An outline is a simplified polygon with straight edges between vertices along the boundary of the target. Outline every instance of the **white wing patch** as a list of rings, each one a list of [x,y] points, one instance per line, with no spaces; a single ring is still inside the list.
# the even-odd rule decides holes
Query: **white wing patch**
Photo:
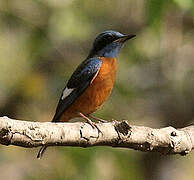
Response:
[[[69,89],[66,87],[63,92],[63,94],[61,98],[62,100],[66,98],[67,96],[71,94],[71,93],[74,89],[75,88]]]

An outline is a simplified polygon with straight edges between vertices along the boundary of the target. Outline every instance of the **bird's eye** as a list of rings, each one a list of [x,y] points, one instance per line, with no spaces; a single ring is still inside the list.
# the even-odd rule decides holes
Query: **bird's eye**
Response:
[[[103,37],[103,42],[110,43],[112,41],[113,37],[110,35],[106,35],[108,36]]]
[[[108,35],[107,38],[107,40],[112,40],[112,36],[110,35]]]

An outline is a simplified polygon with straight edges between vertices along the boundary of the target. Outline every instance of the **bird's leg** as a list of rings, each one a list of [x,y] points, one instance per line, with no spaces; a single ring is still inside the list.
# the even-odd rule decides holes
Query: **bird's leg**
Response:
[[[102,133],[95,123],[91,121],[88,117],[83,114],[84,113],[79,112],[79,116],[86,120],[88,124],[89,124],[93,127],[91,128],[96,128],[100,134],[101,133]]]
[[[81,117],[87,121],[87,123],[89,123],[94,129],[95,127],[95,126],[93,122],[86,116],[80,112],[79,113],[80,117]]]
[[[102,119],[94,116],[92,115],[88,115],[88,117],[103,123],[109,122],[107,121]]]

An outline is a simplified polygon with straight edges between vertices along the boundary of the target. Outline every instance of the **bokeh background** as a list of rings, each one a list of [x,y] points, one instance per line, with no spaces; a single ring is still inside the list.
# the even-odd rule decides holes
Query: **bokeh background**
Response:
[[[138,0],[132,1],[124,0],[120,1],[112,0],[97,1],[91,0],[74,0],[70,1],[64,0],[0,0],[0,116],[6,115],[12,118],[36,121],[51,121],[61,92],[71,74],[77,65],[87,56],[92,43],[97,34],[105,30],[115,30],[126,34],[131,33],[138,35],[135,39],[129,41],[120,52],[118,63],[119,67],[115,86],[112,95],[104,106],[95,115],[104,119],[129,120],[131,124],[155,127],[162,127],[171,125],[175,127],[182,127],[194,122],[194,15],[194,0]],[[108,180],[127,179],[154,180],[194,180],[194,151],[185,157],[177,156],[163,156],[156,153],[143,153],[125,149],[102,147],[86,148],[58,147],[48,148],[43,159],[39,161],[35,158],[39,148],[28,149],[10,146],[11,147],[0,146],[0,179],[13,180],[40,180],[44,179],[51,180],[62,180],[66,179],[77,180],[95,180],[104,179]]]

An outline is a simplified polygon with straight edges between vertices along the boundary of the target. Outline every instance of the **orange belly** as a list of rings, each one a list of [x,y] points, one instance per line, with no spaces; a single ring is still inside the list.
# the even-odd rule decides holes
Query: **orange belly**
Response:
[[[116,58],[101,58],[102,62],[101,68],[100,69],[96,77],[94,78],[89,86],[80,97],[77,98],[74,102],[63,114],[61,118],[61,121],[67,121],[72,118],[77,117],[79,112],[83,113],[85,115],[90,114],[96,111],[103,104],[110,94],[112,90],[116,76],[117,67]]]

